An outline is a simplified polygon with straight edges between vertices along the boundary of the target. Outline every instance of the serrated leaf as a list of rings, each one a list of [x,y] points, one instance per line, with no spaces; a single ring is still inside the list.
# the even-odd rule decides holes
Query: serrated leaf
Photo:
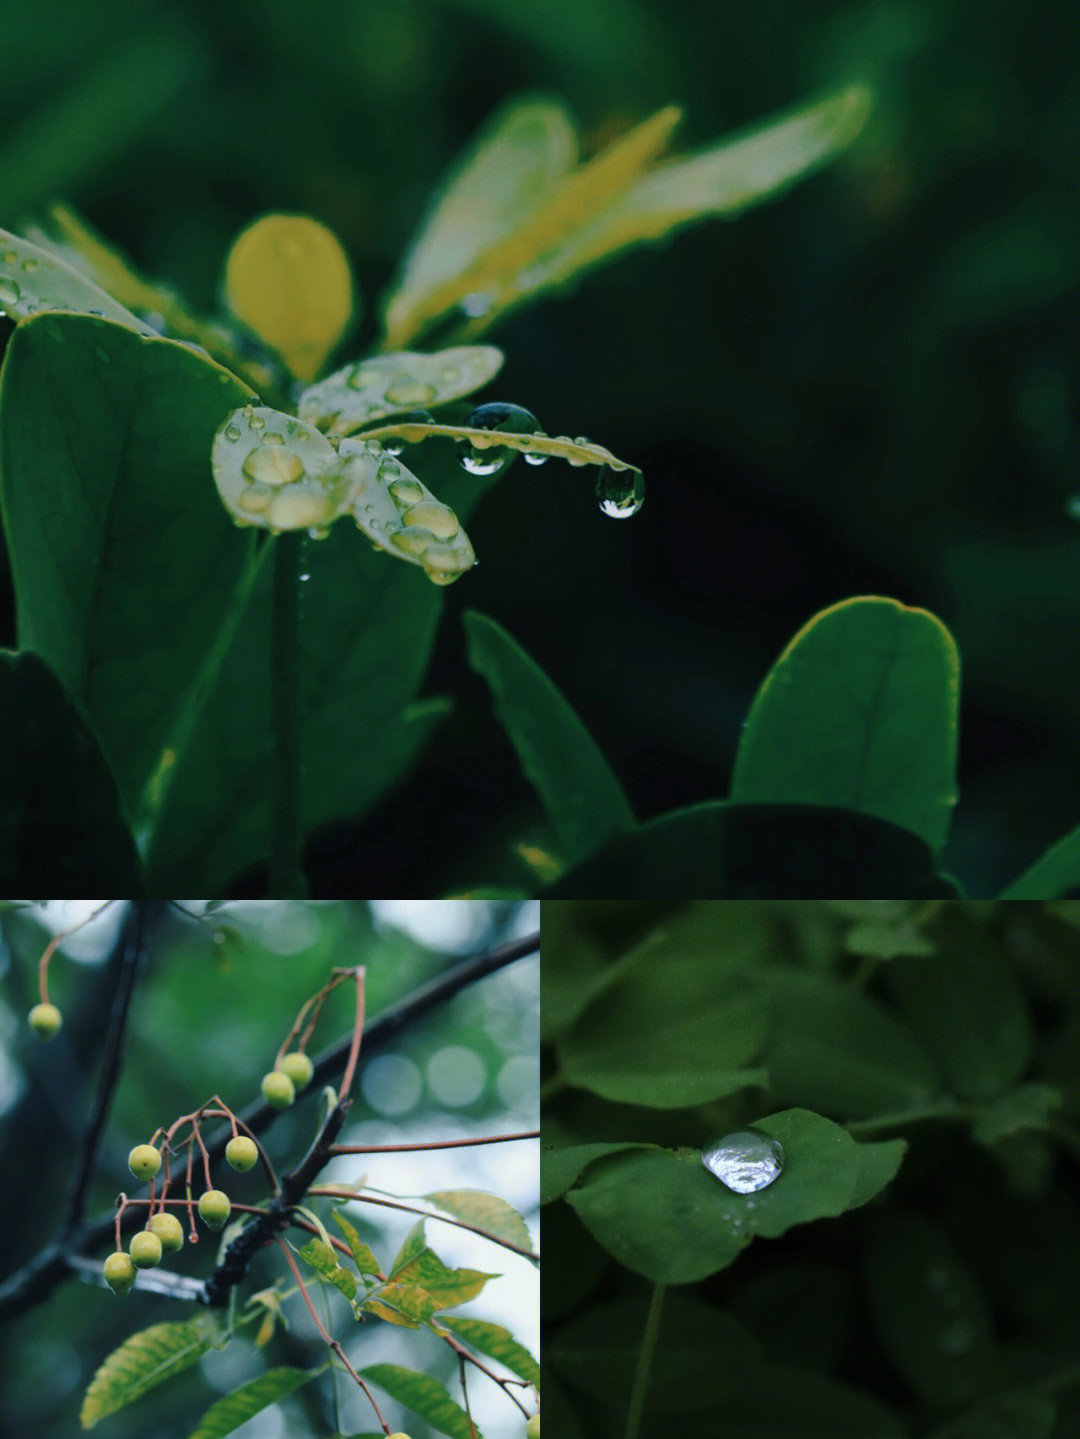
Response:
[[[503,353],[493,346],[463,346],[430,353],[402,351],[353,362],[306,389],[299,397],[298,414],[333,436],[344,436],[379,418],[461,398],[486,385],[503,366]]]
[[[421,1290],[429,1297],[436,1309],[453,1307],[475,1297],[484,1287],[488,1279],[496,1276],[492,1274],[464,1268],[450,1270],[431,1249],[426,1248],[393,1271],[393,1279],[396,1284]]]
[[[335,234],[310,216],[274,213],[262,216],[240,233],[232,245],[225,267],[224,296],[230,311],[281,356],[293,374],[301,380],[312,380],[348,330],[354,316],[354,290],[349,261]]]
[[[531,1254],[533,1250],[531,1235],[521,1215],[508,1203],[498,1196],[479,1190],[455,1190],[430,1193],[423,1197],[449,1213],[496,1239],[504,1241]]]
[[[381,1269],[371,1249],[361,1239],[356,1229],[339,1210],[333,1210],[332,1218],[342,1232],[358,1270],[363,1275],[380,1276]]]
[[[439,1315],[438,1325],[450,1330],[470,1347],[495,1359],[512,1372],[539,1389],[541,1380],[540,1365],[528,1350],[514,1339],[510,1331],[499,1325],[486,1321],[464,1316]]]
[[[468,641],[469,663],[490,685],[499,718],[514,744],[526,775],[540,796],[559,841],[571,863],[579,862],[598,850],[613,834],[634,828],[634,815],[614,774],[581,721],[547,676],[496,622],[474,611],[467,611],[463,621]]]
[[[268,1371],[241,1385],[238,1389],[216,1401],[204,1414],[188,1439],[222,1439],[263,1409],[289,1395],[324,1371],[322,1367],[310,1371],[292,1367],[283,1366]]]
[[[88,1428],[195,1363],[212,1348],[221,1347],[220,1321],[216,1315],[205,1314],[188,1321],[156,1325],[132,1336],[110,1354],[99,1368],[86,1392],[80,1413],[81,1426]]]
[[[270,530],[273,534],[303,529],[324,539],[334,521],[346,516],[383,552],[417,566],[436,584],[447,585],[475,564],[475,553],[454,512],[376,441],[342,439],[339,449],[313,426],[270,408],[247,405],[230,413],[215,433],[211,454],[212,469],[221,500],[237,523]]]
[[[412,247],[396,287],[386,300],[385,323],[390,345],[396,345],[415,331],[427,297],[445,281],[468,270],[477,256],[519,226],[545,199],[578,158],[578,140],[574,122],[561,103],[545,99],[512,100],[491,118],[449,177]]]
[[[49,310],[61,310],[104,317],[120,323],[134,330],[145,331],[146,327],[135,316],[108,293],[52,252],[16,235],[0,229],[0,311],[21,319]]]
[[[335,1250],[320,1239],[312,1239],[299,1252],[300,1256],[325,1279],[335,1287],[351,1301],[355,1298],[358,1286],[356,1277],[339,1263]]]
[[[389,1364],[376,1364],[359,1371],[362,1377],[370,1380],[388,1393],[399,1402],[424,1418],[431,1427],[453,1439],[473,1439],[474,1430],[470,1425],[469,1417],[450,1397],[443,1385],[426,1375],[401,1366]],[[482,1435],[476,1430],[476,1439],[482,1439]]]

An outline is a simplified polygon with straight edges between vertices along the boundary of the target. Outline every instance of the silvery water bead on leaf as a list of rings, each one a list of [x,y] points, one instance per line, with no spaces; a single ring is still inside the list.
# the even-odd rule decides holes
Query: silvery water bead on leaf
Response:
[[[786,1159],[780,1143],[761,1131],[748,1129],[729,1133],[716,1141],[702,1152],[702,1162],[705,1168],[728,1189],[740,1194],[758,1191],[772,1184],[781,1174]]]
[[[539,430],[539,424],[535,417],[523,407],[503,402],[489,402],[475,408],[464,422],[467,428],[507,432],[521,434],[536,434]],[[515,457],[517,452],[503,448],[476,449],[467,441],[460,441],[459,446],[459,463],[471,473],[484,475],[494,473]]]

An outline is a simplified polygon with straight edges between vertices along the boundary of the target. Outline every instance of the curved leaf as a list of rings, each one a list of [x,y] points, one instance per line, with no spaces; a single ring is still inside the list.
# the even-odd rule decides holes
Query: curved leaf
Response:
[[[51,251],[4,230],[0,230],[0,312],[24,319],[46,310],[61,310],[104,317],[120,323],[133,330],[146,332],[146,326],[109,294]]]
[[[1080,825],[1044,852],[1037,861],[1002,891],[999,897],[1004,900],[1039,899],[1045,900],[1060,897],[1080,887]]]
[[[499,430],[494,431],[459,425],[405,421],[391,423],[375,426],[364,434],[365,440],[399,437],[410,443],[417,443],[431,436],[468,441],[475,450],[490,448],[511,449],[527,454],[558,457],[577,467],[593,463],[617,472],[629,471],[640,480],[642,495],[636,496],[639,508],[643,493],[641,471],[614,456],[609,450],[582,437],[548,436],[541,433],[528,434]]]
[[[584,726],[551,681],[505,631],[491,619],[470,610],[463,616],[470,665],[484,677],[493,692],[497,714],[514,744],[526,774],[540,796],[562,848],[571,862],[580,861],[599,849],[611,835],[634,827],[634,816],[620,785]]]
[[[955,798],[959,660],[952,637],[939,620],[925,610],[908,608],[889,598],[861,597],[839,603],[817,614],[790,642],[758,692],[746,722],[735,765],[731,799],[746,803],[810,804],[845,807],[908,828],[937,852],[944,843]]]
[[[350,363],[302,392],[297,410],[301,418],[336,436],[344,436],[381,417],[444,403],[467,395],[489,382],[503,365],[503,353],[493,346],[464,346],[428,353],[402,351]]]
[[[190,1321],[159,1324],[132,1336],[110,1354],[99,1368],[86,1392],[80,1413],[82,1427],[88,1428],[195,1363],[212,1348],[221,1347],[223,1338],[219,1315],[207,1312]]]
[[[500,1325],[471,1317],[440,1315],[438,1324],[452,1332],[472,1348],[497,1360],[513,1373],[540,1389],[541,1380],[540,1366],[530,1352],[513,1338],[512,1334]]]
[[[468,1416],[450,1397],[443,1385],[428,1376],[398,1365],[376,1364],[359,1371],[364,1378],[369,1379],[383,1389],[399,1402],[423,1417],[434,1429],[455,1439],[474,1439]]]
[[[523,1218],[508,1202],[493,1194],[477,1190],[455,1190],[430,1193],[423,1197],[455,1217],[469,1224],[496,1239],[503,1241],[529,1253],[533,1252],[532,1238]]]
[[[238,1389],[216,1401],[204,1414],[188,1439],[222,1439],[263,1409],[295,1392],[300,1387],[323,1372],[322,1368],[311,1370],[283,1366],[268,1371],[241,1385]]]

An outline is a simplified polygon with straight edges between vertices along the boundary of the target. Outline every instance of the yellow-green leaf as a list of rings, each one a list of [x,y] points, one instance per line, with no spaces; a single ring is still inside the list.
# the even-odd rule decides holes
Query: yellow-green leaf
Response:
[[[231,312],[277,352],[298,379],[312,380],[348,330],[354,315],[353,281],[348,259],[334,233],[309,216],[274,213],[262,216],[236,237],[227,259],[224,284],[225,300]]]
[[[464,1316],[440,1315],[438,1323],[451,1331],[470,1347],[497,1360],[513,1373],[540,1389],[541,1367],[529,1350],[515,1340],[507,1329],[491,1322]]]
[[[333,1248],[319,1239],[312,1239],[299,1252],[300,1256],[325,1279],[335,1287],[351,1301],[355,1297],[358,1286],[356,1276],[341,1265]]]
[[[390,1281],[374,1290],[356,1306],[358,1312],[368,1312],[391,1323],[405,1327],[416,1328],[429,1321],[440,1306],[423,1288],[415,1284],[406,1284]]]
[[[99,1368],[86,1392],[80,1414],[82,1426],[88,1428],[195,1363],[212,1348],[222,1347],[221,1318],[215,1313],[205,1313],[189,1321],[159,1324],[132,1336],[110,1354]]]
[[[467,271],[478,255],[521,225],[546,199],[551,190],[577,161],[578,139],[573,120],[558,101],[531,99],[512,101],[492,118],[450,177],[443,192],[429,214],[407,258],[401,277],[385,306],[385,323],[388,346],[394,348],[410,339],[425,312],[425,299],[444,282]]]
[[[370,1380],[407,1407],[422,1416],[432,1427],[454,1439],[482,1439],[478,1431],[472,1428],[468,1415],[451,1398],[442,1384],[425,1374],[392,1364],[376,1364],[359,1371],[362,1377]]]
[[[336,1209],[332,1215],[333,1220],[340,1228],[360,1273],[378,1277],[381,1272],[379,1264],[370,1248],[362,1241],[356,1228]]]
[[[417,1286],[431,1298],[435,1309],[449,1308],[468,1301],[481,1291],[492,1274],[466,1269],[448,1269],[431,1249],[426,1248],[393,1271],[393,1279],[397,1284]]]
[[[0,312],[22,319],[46,309],[57,309],[102,316],[119,322],[137,330],[145,329],[136,317],[108,293],[52,252],[16,235],[0,229]]]
[[[188,1439],[222,1439],[263,1409],[289,1395],[303,1385],[324,1372],[324,1367],[311,1370],[283,1366],[268,1371],[242,1385],[238,1389],[215,1402],[204,1414]]]
[[[534,1254],[531,1236],[525,1222],[515,1209],[498,1196],[483,1191],[469,1190],[436,1191],[423,1197],[448,1213],[480,1230],[494,1239],[505,1242],[529,1254]]]
[[[446,402],[467,395],[487,384],[502,366],[503,352],[492,346],[460,346],[429,354],[403,351],[351,363],[305,390],[299,398],[299,416],[335,436],[347,435],[381,417]]]

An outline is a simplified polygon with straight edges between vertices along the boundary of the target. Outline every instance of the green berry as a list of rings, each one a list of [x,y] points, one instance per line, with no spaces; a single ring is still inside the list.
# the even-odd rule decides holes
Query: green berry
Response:
[[[410,1436],[403,1431],[396,1431],[395,1433],[388,1436],[388,1439],[410,1439]]]
[[[540,1439],[540,1418],[539,1413],[535,1413],[528,1421],[525,1432],[527,1439]]]
[[[212,1189],[204,1192],[200,1198],[198,1204],[200,1216],[210,1229],[219,1230],[223,1228],[229,1217],[231,1210],[231,1203],[227,1195],[223,1191]]]
[[[253,1140],[245,1136],[237,1136],[229,1141],[225,1152],[226,1160],[233,1169],[243,1173],[252,1169],[258,1161],[258,1149]]]
[[[60,1010],[54,1005],[47,1003],[39,1003],[33,1007],[29,1013],[28,1022],[40,1039],[48,1040],[55,1036],[62,1024],[62,1016]]]
[[[282,1109],[291,1105],[295,1098],[295,1090],[293,1082],[287,1074],[281,1071],[275,1070],[265,1075],[261,1083],[261,1090],[265,1099],[272,1107]]]
[[[314,1073],[314,1065],[310,1058],[305,1054],[298,1051],[294,1051],[284,1055],[276,1066],[277,1070],[287,1075],[292,1082],[297,1092],[303,1089],[312,1081]]]
[[[182,1249],[184,1241],[183,1231],[180,1223],[174,1214],[162,1212],[154,1215],[149,1222],[149,1230],[160,1240],[163,1251],[170,1252],[177,1252]]]
[[[152,1179],[160,1170],[162,1161],[160,1153],[154,1146],[147,1144],[135,1146],[130,1152],[128,1161],[129,1169],[134,1176],[142,1180]]]
[[[130,1258],[137,1268],[146,1269],[155,1267],[161,1262],[163,1249],[160,1238],[154,1233],[148,1230],[143,1230],[134,1235],[129,1245]]]
[[[109,1255],[104,1264],[104,1278],[115,1293],[120,1294],[128,1292],[133,1286],[135,1281],[135,1267],[129,1255],[119,1250]]]

